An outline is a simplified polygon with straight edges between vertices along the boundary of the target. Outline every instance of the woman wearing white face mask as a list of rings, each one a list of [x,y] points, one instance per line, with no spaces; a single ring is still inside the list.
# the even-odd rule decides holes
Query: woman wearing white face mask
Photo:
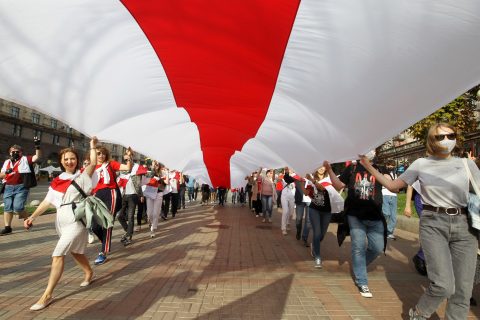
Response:
[[[417,159],[399,178],[392,181],[386,178],[373,168],[364,156],[361,160],[363,165],[383,185],[392,191],[405,187],[418,180],[420,184],[423,209],[420,221],[420,241],[424,252],[430,284],[418,302],[415,308],[410,309],[409,315],[411,319],[428,319],[446,298],[448,301],[444,319],[466,319],[469,311],[469,301],[471,294],[475,269],[478,244],[475,231],[469,227],[467,220],[467,202],[469,190],[469,179],[462,159],[452,156],[451,153],[456,144],[456,132],[454,128],[447,124],[440,123],[432,126],[429,130],[427,138],[427,150],[430,157]],[[475,181],[480,185],[480,172],[473,161],[467,160],[468,167]]]

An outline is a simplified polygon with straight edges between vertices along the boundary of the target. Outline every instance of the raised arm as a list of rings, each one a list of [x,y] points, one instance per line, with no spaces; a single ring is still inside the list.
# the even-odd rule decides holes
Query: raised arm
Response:
[[[368,158],[363,155],[360,155],[359,158],[360,158],[360,162],[368,172],[374,176],[378,182],[392,192],[398,193],[399,189],[407,187],[407,183],[400,179],[396,179],[394,180],[388,179],[381,173],[376,169],[374,168],[368,159]]]
[[[41,151],[40,144],[41,142],[39,137],[35,136],[34,139],[35,151],[35,155],[32,156],[32,162],[36,162],[40,159],[42,154]]]
[[[323,165],[328,173],[329,176],[332,183],[332,186],[338,191],[339,191],[344,188],[345,188],[345,184],[339,179],[333,171],[329,162],[328,161],[324,161]]]
[[[85,172],[90,176],[92,176],[97,162],[97,152],[96,148],[97,146],[98,140],[96,136],[93,136],[90,141],[90,164],[85,168]]]
[[[125,164],[120,164],[119,170],[122,171],[126,171],[130,172],[133,166],[133,149],[132,151],[131,147],[128,147],[125,154],[128,156],[130,161]]]

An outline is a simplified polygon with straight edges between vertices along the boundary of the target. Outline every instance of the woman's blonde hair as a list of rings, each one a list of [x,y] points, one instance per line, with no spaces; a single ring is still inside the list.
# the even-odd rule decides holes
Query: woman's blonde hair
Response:
[[[437,131],[440,128],[446,128],[450,129],[456,134],[457,132],[455,128],[451,125],[446,123],[438,123],[433,125],[429,128],[426,140],[426,143],[427,153],[431,155],[435,155],[444,152],[447,148],[443,147],[435,137],[438,134]]]

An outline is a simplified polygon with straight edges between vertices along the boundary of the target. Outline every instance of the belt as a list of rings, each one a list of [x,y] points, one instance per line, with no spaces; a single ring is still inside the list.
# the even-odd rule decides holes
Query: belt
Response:
[[[440,207],[436,207],[429,205],[423,205],[423,209],[431,211],[438,213],[441,213],[449,215],[454,216],[462,214],[467,214],[468,212],[467,208],[450,208]]]

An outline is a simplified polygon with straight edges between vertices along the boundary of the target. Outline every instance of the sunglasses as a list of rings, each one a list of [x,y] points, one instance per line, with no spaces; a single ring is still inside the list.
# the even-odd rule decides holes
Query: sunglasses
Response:
[[[84,162],[83,165],[89,165],[91,163],[87,162]]]
[[[125,162],[130,162],[130,159],[124,159]]]
[[[97,155],[103,155],[105,154],[101,152],[97,152]]]
[[[445,139],[446,136],[449,140],[455,140],[456,138],[456,134],[454,133],[450,133],[448,134],[441,134],[435,135],[435,139],[438,141],[441,141]]]

